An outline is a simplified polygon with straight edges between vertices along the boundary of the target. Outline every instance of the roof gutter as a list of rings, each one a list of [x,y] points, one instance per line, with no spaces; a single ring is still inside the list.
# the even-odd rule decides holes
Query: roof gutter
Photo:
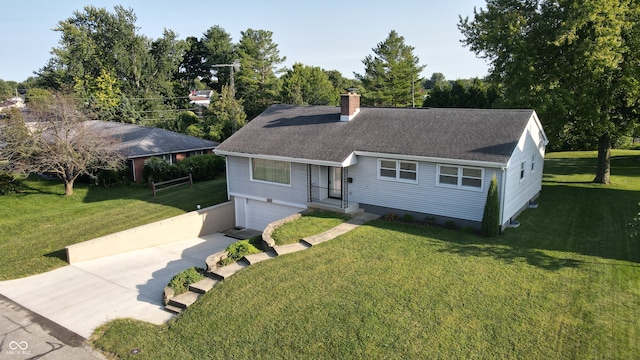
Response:
[[[422,156],[399,154],[393,154],[362,151],[356,151],[352,154],[359,156],[366,156],[382,158],[396,159],[416,161],[440,163],[453,164],[457,165],[470,166],[494,168],[505,168],[508,163],[493,162],[472,160],[456,159]]]
[[[282,156],[259,154],[255,154],[235,152],[231,151],[220,150],[217,149],[213,151],[215,154],[225,156],[235,156],[249,158],[255,158],[260,159],[282,161],[323,166],[339,167],[343,167],[356,164],[358,160],[354,158],[356,157],[349,156],[345,161],[341,162],[336,162],[330,161],[309,159],[301,158],[297,158]]]

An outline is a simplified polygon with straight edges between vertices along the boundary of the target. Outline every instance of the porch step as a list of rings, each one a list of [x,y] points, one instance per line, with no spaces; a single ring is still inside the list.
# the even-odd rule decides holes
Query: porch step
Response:
[[[186,309],[182,308],[167,304],[164,307],[165,310],[178,315],[182,313],[182,312]]]
[[[249,266],[248,262],[241,260],[225,266],[217,268],[210,273],[221,279],[225,279],[231,276],[241,270]]]
[[[256,254],[248,255],[242,258],[250,265],[266,260],[277,257],[278,255],[275,251],[269,250],[270,251],[263,252]]]
[[[273,249],[276,253],[278,257],[279,256],[290,253],[301,251],[306,249],[310,247],[311,246],[306,243],[302,242],[299,242],[294,244],[282,245],[273,247]]]
[[[193,304],[202,294],[190,291],[184,293],[176,296],[169,301],[168,305],[176,307],[185,309],[189,306]]]
[[[189,286],[189,290],[193,292],[204,294],[208,291],[212,289],[220,280],[211,278],[209,277],[205,277],[204,279],[192,284]]]

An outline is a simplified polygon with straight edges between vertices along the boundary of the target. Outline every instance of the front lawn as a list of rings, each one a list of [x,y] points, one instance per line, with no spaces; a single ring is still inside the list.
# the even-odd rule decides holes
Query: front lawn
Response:
[[[350,218],[347,215],[323,211],[310,211],[295,221],[284,224],[273,231],[272,237],[277,245],[285,245],[299,242],[303,238],[322,233],[340,224]]]
[[[12,195],[0,196],[0,280],[11,279],[41,273],[67,264],[65,246],[179,215],[196,209],[197,203],[204,207],[227,201],[226,179],[194,183],[192,189],[187,185],[160,192],[153,198],[151,188],[141,187],[119,187],[107,188],[77,183],[72,196],[64,196],[64,185],[58,181],[31,179],[24,182],[26,188],[23,193]]]
[[[545,182],[538,209],[526,210],[519,218],[522,225],[493,240],[457,231],[398,222],[374,221],[327,243],[250,266],[217,285],[179,317],[162,327],[122,318],[99,328],[92,341],[94,346],[123,358],[150,359],[196,358],[219,359],[242,358],[341,358],[434,358],[451,359],[484,358],[543,359],[633,359],[640,355],[640,244],[631,227],[640,210],[640,151],[615,151],[612,169],[613,186],[592,185],[595,152],[549,154],[545,163]],[[131,349],[141,350],[132,356]]]

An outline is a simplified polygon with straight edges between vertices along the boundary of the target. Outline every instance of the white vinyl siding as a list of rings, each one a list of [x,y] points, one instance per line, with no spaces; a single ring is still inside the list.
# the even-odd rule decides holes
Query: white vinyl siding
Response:
[[[402,182],[417,183],[418,181],[418,163],[414,162],[396,160],[378,159],[378,178],[380,179],[398,181]]]
[[[477,191],[483,191],[483,185],[484,169],[480,168],[461,166],[437,164],[437,179],[436,186],[465,189],[469,189]]]
[[[353,178],[353,182],[348,184],[349,201],[370,205],[402,210],[445,216],[473,221],[481,221],[486,197],[486,191],[461,191],[456,187],[444,187],[436,186],[436,180],[438,175],[437,164],[426,162],[417,162],[417,178],[421,181],[417,184],[395,181],[388,181],[376,176],[378,158],[360,156],[357,165],[348,168],[349,177]],[[499,184],[501,180],[501,169],[485,169],[482,173],[483,177],[482,184],[490,182],[492,175],[497,172]]]
[[[282,161],[261,159],[257,159],[251,159],[251,179],[254,181],[261,181],[285,185],[291,185],[291,163]]]
[[[532,118],[522,134],[507,166],[506,173],[505,186],[504,190],[506,194],[503,204],[503,211],[501,223],[505,224],[522,209],[527,206],[528,202],[538,194],[542,189],[542,179],[544,162],[545,146],[543,135],[536,123]],[[528,167],[527,160],[533,161]]]

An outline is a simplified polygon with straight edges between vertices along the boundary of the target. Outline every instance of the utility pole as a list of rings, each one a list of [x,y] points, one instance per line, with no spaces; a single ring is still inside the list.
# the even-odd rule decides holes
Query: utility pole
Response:
[[[233,63],[234,64],[219,64],[213,65],[211,66],[216,68],[223,67],[229,67],[230,69],[230,83],[231,93],[234,100],[235,100],[235,93],[234,74],[234,70],[237,71],[240,69],[240,64],[239,60],[236,59]],[[236,122],[234,119],[232,122],[232,134],[235,133]]]
[[[240,64],[239,60],[235,60],[233,64],[221,64],[211,65],[211,66],[216,68],[221,67],[229,67],[230,69],[230,85],[232,93],[232,95],[235,100],[235,95],[234,74],[234,70],[237,71],[240,69]]]

